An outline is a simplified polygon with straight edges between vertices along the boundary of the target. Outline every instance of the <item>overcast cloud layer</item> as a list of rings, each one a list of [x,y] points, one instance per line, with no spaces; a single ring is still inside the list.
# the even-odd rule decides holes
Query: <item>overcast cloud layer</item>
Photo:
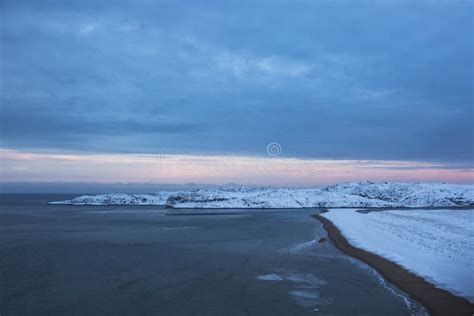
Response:
[[[270,141],[282,144],[284,156],[320,158],[414,160],[468,163],[473,161],[474,48],[473,35],[474,1],[359,1],[356,6],[352,1],[289,2],[271,1],[232,2],[210,1],[188,3],[132,1],[17,1],[1,1],[1,147],[15,149],[198,154],[262,154]]]

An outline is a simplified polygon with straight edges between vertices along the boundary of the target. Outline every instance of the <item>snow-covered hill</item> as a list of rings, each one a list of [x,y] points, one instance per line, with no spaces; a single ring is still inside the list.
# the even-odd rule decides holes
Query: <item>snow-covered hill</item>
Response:
[[[393,202],[402,206],[412,207],[435,206],[465,206],[474,205],[474,185],[457,185],[441,183],[401,183],[385,182],[377,183],[368,181],[357,183],[345,183],[327,187],[322,191],[352,195],[390,202]]]
[[[82,196],[66,201],[52,202],[52,204],[93,205],[165,205],[176,208],[292,208],[315,207],[440,207],[463,206],[474,206],[474,185],[458,185],[439,183],[387,183],[362,182],[358,183],[345,183],[326,187],[322,189],[286,189],[242,187],[224,187],[216,189],[199,189],[190,191],[170,192],[161,192],[153,195],[145,194],[107,194],[92,196]]]
[[[57,204],[80,205],[165,205],[167,200],[169,196],[176,192],[161,192],[156,194],[127,194],[117,193],[94,195],[86,195],[80,196],[70,200],[51,202],[48,204]]]

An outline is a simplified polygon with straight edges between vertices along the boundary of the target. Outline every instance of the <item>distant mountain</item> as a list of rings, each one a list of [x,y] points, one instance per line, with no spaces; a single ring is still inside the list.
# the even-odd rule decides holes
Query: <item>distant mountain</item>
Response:
[[[293,208],[316,207],[441,207],[474,206],[474,185],[459,185],[440,183],[422,183],[360,182],[358,183],[344,183],[330,186],[320,189],[259,188],[255,187],[231,186],[224,187],[170,192],[164,191],[154,194],[107,194],[77,197],[71,200],[51,202],[51,204],[90,205],[163,205],[176,208]]]

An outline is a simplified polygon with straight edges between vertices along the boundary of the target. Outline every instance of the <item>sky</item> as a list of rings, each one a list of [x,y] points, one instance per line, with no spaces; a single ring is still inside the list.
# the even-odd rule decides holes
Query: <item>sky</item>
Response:
[[[0,62],[0,163],[3,182],[58,182],[229,183],[306,186],[345,181],[372,180],[474,182],[474,91],[474,2],[470,1],[340,1],[46,1],[0,0],[1,21]]]

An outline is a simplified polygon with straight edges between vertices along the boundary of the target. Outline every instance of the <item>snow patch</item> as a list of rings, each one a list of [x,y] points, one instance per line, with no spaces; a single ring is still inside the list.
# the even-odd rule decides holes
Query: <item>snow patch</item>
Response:
[[[269,281],[282,281],[285,279],[283,278],[277,274],[273,273],[270,274],[262,275],[261,275],[257,277],[258,280]]]
[[[294,298],[297,304],[317,310],[316,306],[319,306],[325,304],[332,304],[332,298],[321,299],[322,293],[321,286],[326,285],[326,281],[320,279],[310,273],[293,273],[288,272],[279,274],[273,273],[259,276],[257,279],[265,281],[281,281],[292,282],[294,289],[288,292],[289,295]]]
[[[361,213],[354,209],[332,209],[322,215],[334,223],[349,242],[356,247],[375,253],[401,265],[408,270],[426,279],[439,287],[466,298],[474,303],[474,210],[470,209],[432,210],[398,210],[376,211]]]
[[[318,292],[305,290],[293,290],[295,291],[290,291],[289,294],[298,298],[309,299],[313,300],[319,298],[320,296]]]

